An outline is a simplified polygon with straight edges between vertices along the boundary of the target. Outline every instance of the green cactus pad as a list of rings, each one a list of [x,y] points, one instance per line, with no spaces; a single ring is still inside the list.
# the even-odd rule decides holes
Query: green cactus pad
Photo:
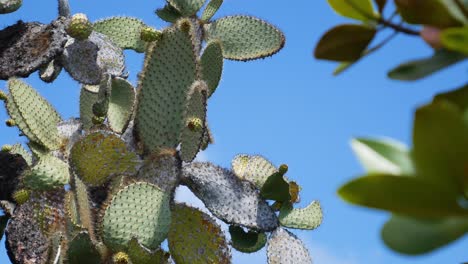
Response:
[[[322,223],[323,217],[322,209],[319,202],[315,201],[306,207],[302,209],[296,209],[289,203],[285,203],[280,210],[279,219],[281,225],[287,227],[299,229],[305,229],[312,230],[317,228]]]
[[[21,21],[0,31],[0,43],[2,43],[0,50],[0,80],[7,80],[12,77],[27,77],[34,71],[47,64],[53,59],[63,52],[64,45],[68,38],[65,31],[66,18],[59,18],[50,24],[32,23],[25,23]]]
[[[223,0],[210,0],[205,9],[201,17],[202,21],[207,22],[212,18],[221,6],[223,2]]]
[[[223,58],[221,42],[217,41],[210,41],[207,45],[201,57],[201,61],[202,73],[203,78],[207,84],[208,88],[208,97],[210,97],[215,91],[221,79],[223,68]]]
[[[224,58],[228,59],[245,61],[267,57],[276,53],[284,46],[285,40],[283,33],[273,26],[262,20],[248,16],[228,16],[205,25],[205,29],[207,41],[218,39],[222,44]]]
[[[28,171],[23,174],[24,178],[23,180],[26,187],[33,190],[38,190],[43,191],[62,187],[66,184],[68,184],[70,179],[69,168],[68,164],[57,158],[51,155],[40,156],[40,159],[35,166],[34,166]]]
[[[57,62],[58,61],[53,60],[46,65],[41,67],[38,72],[41,80],[47,83],[51,83],[52,82],[58,77],[62,70],[62,65]]]
[[[111,177],[115,175],[130,174],[135,174],[138,163],[136,154],[127,150],[125,143],[118,137],[116,135],[99,132],[95,132],[86,136],[75,144],[71,151],[71,163],[74,170],[78,177],[86,184],[92,186],[98,186],[103,184]]]
[[[293,234],[285,229],[278,227],[272,234],[268,240],[267,247],[267,252],[268,264],[281,264],[285,263],[306,264],[311,264],[312,260],[308,251],[306,247],[302,241]]]
[[[82,226],[88,231],[89,235],[94,242],[96,240],[95,235],[95,229],[93,216],[92,214],[90,201],[87,188],[85,184],[77,177],[75,175],[74,180],[74,186],[76,197],[76,204],[78,209],[80,224]]]
[[[161,242],[166,239],[169,229],[171,221],[171,213],[169,204],[170,200],[170,194],[164,192],[154,185],[147,183],[135,183],[125,187],[116,194],[112,199],[110,205],[106,208],[102,223],[102,235],[104,243],[112,250],[117,251],[126,249],[131,239],[135,237],[144,246],[150,249],[154,249],[158,248]]]
[[[135,90],[133,86],[126,80],[121,78],[113,78],[112,81],[112,92],[109,100],[109,104],[107,114],[109,125],[112,130],[120,134],[124,132],[130,120],[132,114],[135,98]]]
[[[80,217],[76,200],[76,197],[74,192],[67,192],[65,196],[65,200],[64,205],[65,211],[67,218],[67,222],[69,225],[70,229],[70,233],[74,230],[83,228],[80,224]]]
[[[89,234],[84,231],[78,234],[72,238],[68,245],[68,250],[66,254],[67,258],[69,264],[79,264],[83,263],[90,264],[101,264],[101,257],[98,251],[90,238]]]
[[[229,226],[229,232],[231,236],[232,247],[241,252],[246,253],[251,253],[256,252],[263,248],[267,241],[267,236],[263,233],[259,233],[254,231],[250,231],[246,232],[240,227],[236,226]]]
[[[263,157],[258,155],[252,156],[245,154],[240,154],[235,156],[231,163],[233,172],[241,179],[249,181],[255,184],[260,190],[268,178],[268,177],[277,172],[276,167],[269,161]]]
[[[155,45],[151,45],[146,55],[143,72],[140,76],[139,87],[138,105],[135,120],[136,129],[139,137],[144,145],[146,150],[153,151],[159,148],[175,148],[179,143],[180,134],[184,125],[184,115],[187,93],[190,87],[196,78],[197,74],[196,56],[190,35],[180,30],[176,27],[171,27],[163,32],[162,39]],[[173,59],[177,56],[177,60]]]
[[[192,191],[198,198],[202,200],[208,209],[217,217],[227,223],[231,224],[240,225],[253,229],[263,231],[271,231],[278,226],[278,220],[275,214],[265,201],[261,199],[256,188],[249,182],[240,180],[231,172],[227,170],[209,163],[200,163],[196,162],[183,166],[183,181]]]
[[[196,156],[200,149],[206,127],[204,127],[206,118],[207,90],[207,86],[205,82],[196,81],[191,87],[187,95],[186,103],[187,103],[184,115],[185,117],[185,126],[182,131],[181,136],[181,146],[180,151],[182,160],[186,162],[191,162]],[[195,120],[199,121],[199,125],[194,125]]]
[[[59,149],[61,142],[61,140],[58,134],[57,125],[61,120],[61,118],[54,108],[30,86],[18,79],[10,79],[8,82],[8,86],[10,94],[7,104],[7,109],[10,115],[15,121],[20,130],[31,140],[44,146],[51,150]]]
[[[140,20],[135,18],[129,17],[112,17],[101,20],[94,22],[94,31],[101,33],[107,36],[118,46],[122,49],[131,49],[141,53],[145,51],[146,46],[145,42],[140,39],[141,28],[146,25]]]
[[[174,23],[182,16],[178,10],[169,4],[166,4],[164,8],[158,9],[156,11],[156,15],[163,20],[170,23]]]
[[[285,171],[278,171],[269,176],[261,188],[260,193],[263,198],[280,202],[289,202],[293,203],[298,202],[299,198],[298,193],[300,191],[300,187],[294,182],[287,179],[284,175]]]
[[[231,263],[231,254],[223,232],[220,227],[213,218],[195,208],[182,204],[176,204],[173,209],[173,220],[170,229],[168,238],[170,251],[175,262],[179,264],[193,264],[216,263],[224,264]]]
[[[193,15],[197,13],[203,5],[205,2],[205,0],[167,0],[169,4],[178,10],[183,16],[188,17]]]
[[[21,7],[22,3],[22,0],[1,0],[0,3],[0,14],[4,14],[11,13],[17,10]]]
[[[92,119],[94,115],[93,112],[92,108],[94,104],[98,101],[98,94],[96,93],[90,92],[88,88],[82,87],[80,94],[80,120],[83,124],[83,128],[87,130],[91,128],[93,126]],[[95,87],[97,86],[92,86]]]
[[[141,168],[138,173],[137,179],[152,183],[158,187],[162,190],[169,192],[173,190],[178,182],[182,164],[181,160],[177,156],[176,150],[165,149],[161,151],[157,154],[149,156],[144,162]]]
[[[132,263],[137,264],[164,264],[169,263],[169,254],[159,248],[154,251],[149,250],[138,242],[136,238],[134,238],[129,242],[127,251]]]
[[[28,165],[31,166],[32,164],[32,155],[26,149],[25,150],[21,144],[17,143],[12,146],[12,148],[9,153],[12,154],[16,154],[21,155]]]

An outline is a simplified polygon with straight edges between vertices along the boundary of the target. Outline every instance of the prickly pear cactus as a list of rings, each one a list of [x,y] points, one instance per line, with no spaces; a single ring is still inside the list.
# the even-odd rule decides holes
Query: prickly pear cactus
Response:
[[[222,6],[223,0],[170,0],[155,14],[172,24],[164,29],[151,28],[138,18],[112,17],[92,22],[83,14],[70,13],[68,1],[59,0],[59,17],[49,24],[19,22],[0,31],[0,79],[8,80],[8,92],[0,91],[0,99],[4,102],[11,119],[5,123],[11,127],[17,127],[28,140],[29,151],[20,144],[2,146],[0,153],[0,204],[4,214],[0,218],[0,238],[5,232],[8,255],[14,263],[42,264],[109,263],[123,264],[202,263],[232,263],[232,249],[248,254],[267,247],[269,263],[311,263],[311,257],[301,241],[284,228],[315,229],[322,223],[322,211],[319,202],[315,201],[305,208],[295,208],[301,187],[286,177],[287,165],[277,167],[261,156],[239,155],[232,160],[232,169],[225,169],[208,162],[202,163],[193,161],[201,149],[205,149],[214,141],[207,120],[207,106],[221,79],[224,59],[251,60],[267,57],[279,51],[284,44],[283,32],[264,21],[250,16],[233,16],[212,20],[215,13]],[[81,85],[79,108],[80,118],[63,121],[52,105],[19,77],[26,77],[36,71],[43,82],[53,82],[63,69]],[[137,85],[126,80],[123,49],[146,53]],[[175,192],[180,185],[185,185],[202,200],[209,213],[174,201]],[[14,12],[22,1],[0,0],[0,13]],[[36,40],[41,37],[44,45],[38,49]],[[161,245],[167,239],[168,253]],[[229,226],[229,232],[224,231],[222,223]]]

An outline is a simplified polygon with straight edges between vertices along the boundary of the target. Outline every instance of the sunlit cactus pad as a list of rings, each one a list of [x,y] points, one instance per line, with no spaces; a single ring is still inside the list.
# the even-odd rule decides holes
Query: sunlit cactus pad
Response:
[[[208,43],[204,50],[200,60],[202,69],[202,75],[207,85],[208,89],[208,97],[212,95],[215,91],[221,79],[223,67],[223,62],[222,45],[220,41],[215,40]]]
[[[270,162],[263,157],[258,155],[252,156],[244,154],[235,156],[231,163],[233,172],[241,179],[247,180],[255,184],[260,189],[269,177],[277,171],[276,167]]]
[[[176,263],[183,264],[193,264],[216,263],[224,264],[231,263],[231,254],[225,237],[220,227],[213,218],[195,208],[182,204],[176,204],[173,209],[173,219],[168,238],[169,242],[169,246],[172,256]]]
[[[267,247],[267,251],[268,263],[271,264],[296,263],[299,264],[311,264],[312,260],[308,251],[304,243],[293,234],[286,230],[282,228],[277,228],[271,235],[268,240]]]
[[[171,212],[169,206],[169,195],[152,184],[144,183],[136,183],[127,186],[118,192],[112,199],[105,211],[102,224],[102,233],[105,244],[113,250],[126,249],[130,241],[134,236],[144,246],[150,249],[156,249],[163,240],[165,240],[171,223]]]
[[[319,202],[315,201],[306,207],[302,209],[293,208],[291,204],[285,203],[282,207],[280,211],[279,218],[281,225],[287,227],[301,229],[315,229],[321,224],[323,219],[323,215],[321,207]]]
[[[109,104],[107,114],[109,125],[112,130],[118,133],[123,133],[127,126],[130,120],[134,105],[135,97],[135,90],[133,86],[126,80],[121,78],[113,78],[112,81],[112,90],[111,95],[109,99]]]
[[[113,17],[97,21],[93,24],[94,28],[94,31],[101,33],[108,36],[116,45],[123,49],[132,49],[138,52],[144,52],[146,46],[145,42],[140,39],[140,35],[141,29],[146,25],[140,20],[135,18],[129,17]]]
[[[24,179],[23,179],[25,186],[31,189],[43,191],[49,190],[57,188],[63,188],[65,184],[69,184],[70,176],[68,164],[57,158],[51,155],[46,155],[39,158],[41,159],[28,171],[23,174]]]

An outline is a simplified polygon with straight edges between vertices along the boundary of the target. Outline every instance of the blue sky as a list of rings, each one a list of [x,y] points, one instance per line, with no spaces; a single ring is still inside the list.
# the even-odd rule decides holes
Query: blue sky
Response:
[[[434,253],[417,257],[407,257],[394,253],[385,247],[379,237],[380,229],[389,215],[384,212],[348,205],[337,197],[336,190],[342,184],[363,172],[349,146],[350,138],[357,136],[382,136],[391,137],[410,145],[413,114],[416,107],[430,100],[433,94],[460,86],[468,80],[467,63],[462,63],[429,78],[418,82],[399,82],[386,79],[386,71],[405,60],[428,56],[432,52],[421,40],[409,37],[400,36],[385,48],[356,65],[342,76],[332,77],[335,64],[316,60],[312,56],[313,48],[323,33],[330,27],[348,21],[334,13],[324,0],[303,0],[289,1],[267,0],[226,0],[216,17],[235,14],[255,15],[274,24],[284,31],[287,39],[285,48],[274,57],[246,63],[226,61],[222,82],[214,96],[210,99],[208,117],[216,142],[203,154],[204,158],[228,168],[231,160],[237,153],[262,154],[276,164],[287,163],[290,169],[287,176],[302,184],[302,206],[317,198],[324,208],[324,224],[316,230],[296,233],[308,243],[314,262],[319,264],[394,263],[422,263],[426,264],[457,263],[468,261],[466,250],[468,236]],[[153,14],[154,9],[163,5],[165,1],[127,0],[70,0],[73,13],[84,12],[92,21],[114,15],[140,16],[147,24],[160,28],[166,25]],[[78,104],[79,86],[63,72],[54,84],[45,84],[34,74],[27,80],[58,109],[64,118],[78,116]],[[16,13],[0,16],[0,28],[9,25],[17,20],[49,22],[56,16],[56,0],[24,1],[23,7]],[[141,68],[143,57],[132,52],[126,52],[131,81],[135,82],[137,73]],[[17,130],[0,125],[0,145],[22,141]],[[236,254],[235,263],[266,263],[264,252],[252,255]],[[0,253],[0,264],[7,261],[3,247]],[[0,111],[0,121],[8,118],[3,107]],[[0,82],[0,88],[5,87],[5,82]]]

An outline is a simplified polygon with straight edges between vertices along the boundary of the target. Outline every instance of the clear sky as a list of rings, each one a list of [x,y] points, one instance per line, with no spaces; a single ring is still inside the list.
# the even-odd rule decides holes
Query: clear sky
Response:
[[[436,264],[468,262],[468,236],[447,247],[424,256],[408,257],[397,254],[386,248],[380,238],[380,228],[389,215],[384,212],[348,205],[337,197],[336,190],[341,184],[363,173],[349,146],[350,138],[357,136],[382,136],[391,137],[410,145],[413,114],[416,107],[428,101],[436,93],[460,86],[468,80],[467,62],[460,64],[422,81],[414,82],[400,82],[387,79],[386,71],[405,60],[428,56],[432,52],[421,40],[408,37],[400,36],[384,49],[361,62],[340,77],[332,77],[335,64],[316,60],[312,56],[313,48],[323,33],[331,26],[348,21],[334,13],[324,0],[302,0],[290,1],[268,0],[226,0],[217,17],[236,14],[253,15],[264,19],[284,30],[287,39],[285,48],[274,57],[246,63],[226,61],[223,78],[219,88],[209,102],[208,119],[216,141],[203,155],[204,159],[229,168],[231,159],[238,153],[262,154],[277,165],[284,163],[289,165],[288,177],[297,181],[302,185],[301,202],[303,206],[316,199],[320,201],[324,210],[324,223],[315,231],[295,232],[307,242],[315,263],[334,264],[381,263],[385,264],[406,263]],[[160,28],[166,25],[154,15],[153,11],[164,4],[164,0],[70,0],[73,13],[84,12],[92,21],[114,15],[140,16],[147,24]],[[58,109],[64,118],[78,116],[79,85],[62,72],[57,81],[52,84],[45,84],[34,74],[27,80]],[[0,28],[14,23],[18,19],[48,23],[57,16],[55,0],[25,1],[22,8],[15,13],[0,16]],[[126,52],[131,81],[135,82],[137,73],[141,69],[143,56],[132,52]],[[18,136],[18,131],[0,124],[0,145],[24,140]],[[236,254],[234,263],[266,263],[265,252],[252,255]],[[6,263],[7,259],[2,245],[0,252],[0,263]],[[0,121],[8,118],[3,107],[0,111]],[[5,87],[5,82],[0,81],[0,88]]]

